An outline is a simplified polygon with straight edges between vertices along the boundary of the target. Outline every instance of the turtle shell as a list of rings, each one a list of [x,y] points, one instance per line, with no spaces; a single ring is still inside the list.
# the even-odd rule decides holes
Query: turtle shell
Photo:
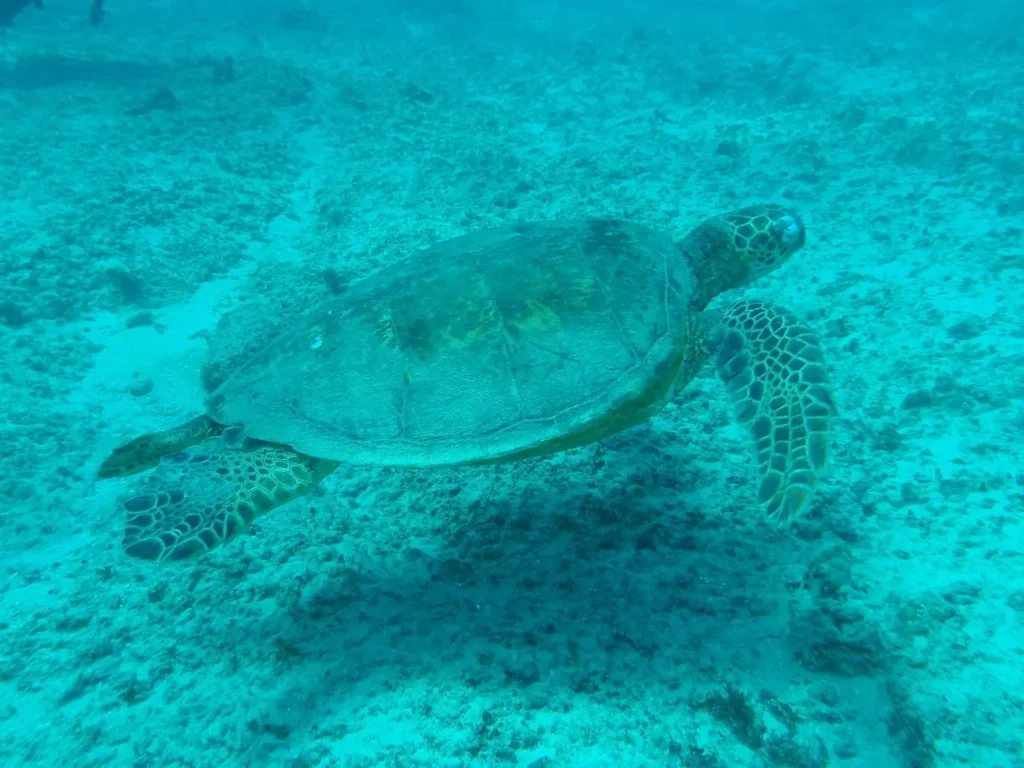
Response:
[[[386,466],[432,466],[495,462],[546,454],[591,442],[647,419],[667,402],[687,348],[693,277],[672,238],[637,224],[606,220],[518,224],[480,231],[437,244],[350,286],[342,296],[321,302],[244,360],[208,397],[208,414],[221,424],[242,425],[247,436],[288,446],[308,455],[355,464]]]

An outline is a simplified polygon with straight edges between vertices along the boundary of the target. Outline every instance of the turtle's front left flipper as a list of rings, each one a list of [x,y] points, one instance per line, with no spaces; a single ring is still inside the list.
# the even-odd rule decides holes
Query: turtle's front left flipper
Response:
[[[755,441],[759,476],[758,502],[772,521],[785,524],[801,516],[809,507],[813,492],[823,475],[828,461],[832,423],[836,410],[820,344],[814,333],[790,312],[758,301],[741,301],[728,308],[709,341],[719,375],[731,396],[737,421],[749,429]]]

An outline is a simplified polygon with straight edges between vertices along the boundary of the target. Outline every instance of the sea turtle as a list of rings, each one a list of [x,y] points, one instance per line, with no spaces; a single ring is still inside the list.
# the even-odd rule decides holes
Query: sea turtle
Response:
[[[305,494],[341,463],[395,468],[491,464],[546,455],[594,442],[649,419],[689,382],[711,355],[733,401],[735,417],[754,437],[759,473],[758,502],[769,519],[784,524],[805,512],[827,463],[834,406],[821,348],[812,331],[788,311],[758,301],[742,300],[720,311],[706,309],[711,299],[777,268],[805,243],[805,229],[798,215],[771,203],[711,217],[680,241],[644,226],[615,219],[517,223],[467,234],[430,247],[353,284],[341,295],[321,301],[271,338],[235,339],[250,350],[230,361],[230,376],[208,378],[207,412],[174,429],[140,437],[113,451],[98,471],[101,478],[158,469],[119,501],[127,518],[122,548],[129,556],[152,561],[189,561],[243,533],[254,518]]]

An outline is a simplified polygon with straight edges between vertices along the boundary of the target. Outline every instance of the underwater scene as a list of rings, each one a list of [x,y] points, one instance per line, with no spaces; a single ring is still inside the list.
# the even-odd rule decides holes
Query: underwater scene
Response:
[[[93,768],[1024,768],[1024,2],[998,0],[0,0],[0,767]]]

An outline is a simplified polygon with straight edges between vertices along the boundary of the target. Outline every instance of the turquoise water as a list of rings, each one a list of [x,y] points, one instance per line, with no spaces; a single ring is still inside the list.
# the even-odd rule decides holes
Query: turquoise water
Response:
[[[1024,446],[1024,334],[1024,11],[1018,2],[942,0],[637,3],[385,0],[381,3],[112,1],[95,27],[86,0],[54,0],[21,9],[0,33],[0,433],[0,766],[524,766],[1024,767]],[[755,455],[711,366],[652,421],[584,449],[498,467],[406,471],[341,467],[307,496],[258,519],[247,533],[194,563],[166,567],[129,558],[120,549],[129,479],[96,480],[99,463],[127,439],[180,424],[203,410],[202,368],[219,322],[260,295],[296,312],[433,243],[502,223],[591,217],[627,219],[680,238],[707,216],[762,200],[799,210],[808,242],[784,267],[722,300],[759,299],[788,308],[819,334],[838,403],[830,468],[807,516],[780,529],[758,512]]]

